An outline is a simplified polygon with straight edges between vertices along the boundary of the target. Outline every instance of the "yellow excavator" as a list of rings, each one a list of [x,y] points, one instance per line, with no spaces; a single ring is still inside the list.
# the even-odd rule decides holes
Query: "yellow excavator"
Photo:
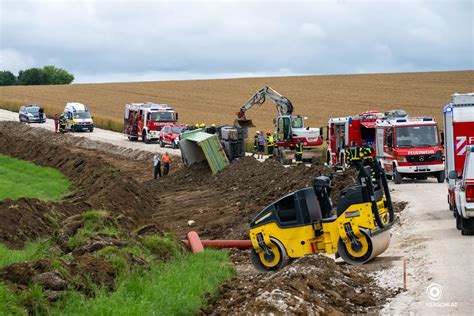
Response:
[[[331,178],[324,176],[319,176],[313,180],[313,186],[296,191],[281,198],[263,209],[251,222],[250,237],[252,243],[251,258],[254,265],[257,269],[264,271],[270,271],[279,269],[291,260],[309,254],[323,253],[335,255],[351,265],[359,265],[367,262],[383,252],[387,249],[390,241],[390,229],[394,222],[394,213],[386,176],[378,161],[374,160],[371,166],[360,167],[358,174],[358,184],[345,189],[341,193],[336,206],[336,214],[334,214],[330,196],[331,192]],[[373,170],[374,177],[370,176]]]

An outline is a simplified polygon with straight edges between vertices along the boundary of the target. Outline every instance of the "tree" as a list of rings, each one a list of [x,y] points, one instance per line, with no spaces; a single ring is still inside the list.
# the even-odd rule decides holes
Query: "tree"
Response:
[[[15,85],[17,84],[17,80],[15,76],[12,72],[8,71],[0,71],[0,86],[6,86]]]
[[[65,70],[51,65],[47,65],[49,66],[45,66],[41,69],[46,77],[46,82],[43,84],[69,84],[74,81],[74,76]]]
[[[42,69],[36,68],[32,68],[22,71],[20,71],[18,77],[18,84],[23,85],[38,85],[47,84],[47,78],[45,74]]]

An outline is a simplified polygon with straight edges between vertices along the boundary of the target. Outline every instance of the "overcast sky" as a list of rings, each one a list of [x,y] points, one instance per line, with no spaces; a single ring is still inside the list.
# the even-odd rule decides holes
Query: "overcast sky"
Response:
[[[425,1],[418,0],[378,1],[339,0],[317,1],[144,1],[45,1],[0,0],[1,68],[12,71],[51,64],[67,69],[74,74],[78,83],[91,82],[131,81],[276,75],[324,74],[458,70],[474,69],[473,0],[447,0]]]

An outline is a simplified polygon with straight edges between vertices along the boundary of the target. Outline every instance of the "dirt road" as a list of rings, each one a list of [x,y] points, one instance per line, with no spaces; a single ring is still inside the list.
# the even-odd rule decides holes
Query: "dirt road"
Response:
[[[433,179],[428,181],[411,181],[398,185],[390,185],[394,189],[393,196],[399,200],[408,201],[410,205],[402,212],[400,226],[393,230],[392,244],[384,255],[390,257],[394,260],[394,266],[387,271],[380,272],[380,278],[382,282],[399,286],[403,285],[402,270],[402,259],[407,258],[407,291],[399,295],[383,310],[382,314],[398,314],[435,315],[439,314],[462,315],[470,315],[474,307],[474,239],[470,236],[463,236],[455,227],[455,221],[451,212],[447,210],[446,193],[447,189],[446,184],[439,184]]]
[[[147,151],[161,154],[167,151],[171,155],[180,156],[180,149],[173,149],[168,147],[162,148],[156,143],[148,144],[141,142],[130,142],[124,134],[97,128],[91,133],[87,132],[79,133],[69,133],[75,136],[80,137],[88,138],[92,140],[104,142],[129,149]],[[0,121],[18,121],[18,113],[0,109]],[[54,129],[54,123],[52,119],[47,119],[46,123],[42,124],[30,124],[30,126],[44,128],[53,131]]]

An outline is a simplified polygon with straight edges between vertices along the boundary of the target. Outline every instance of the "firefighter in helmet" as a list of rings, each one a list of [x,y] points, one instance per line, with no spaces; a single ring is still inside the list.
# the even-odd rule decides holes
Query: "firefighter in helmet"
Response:
[[[274,144],[274,139],[271,133],[269,132],[267,132],[266,137],[267,148],[268,154],[268,159],[272,159],[273,158]]]
[[[362,161],[361,148],[357,145],[355,141],[352,141],[350,146],[346,152],[346,157],[347,161],[351,166],[355,166],[358,170],[361,165]]]
[[[360,150],[361,154],[361,157],[363,161],[363,165],[371,165],[373,161],[373,155],[372,157],[373,152],[373,148],[369,146],[365,140],[362,140],[362,146]]]
[[[295,157],[296,163],[297,165],[302,164],[303,150],[303,144],[301,140],[298,140],[298,142],[295,147]]]

